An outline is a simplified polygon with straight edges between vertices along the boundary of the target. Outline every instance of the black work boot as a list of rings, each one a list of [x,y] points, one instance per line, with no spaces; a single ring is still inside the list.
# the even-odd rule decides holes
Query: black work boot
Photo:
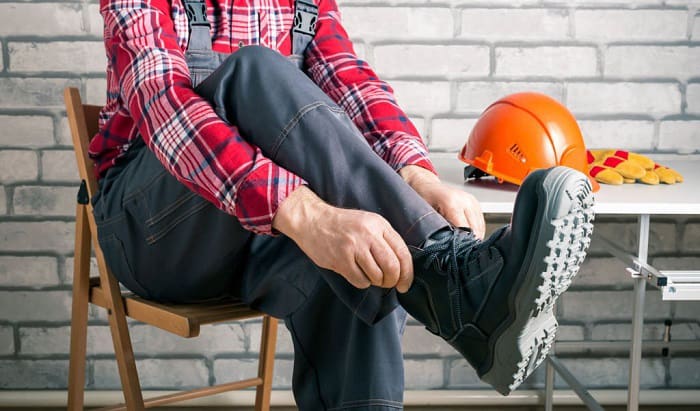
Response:
[[[519,189],[510,225],[501,228],[484,241],[477,240],[468,229],[458,228],[444,230],[433,235],[421,248],[413,250],[415,276],[413,284],[407,293],[398,295],[402,306],[432,332],[443,338],[467,359],[482,380],[490,384],[500,393],[506,395],[522,383],[544,359],[554,340],[558,324],[553,314],[553,305],[559,295],[567,289],[585,257],[593,227],[593,199],[589,181],[582,173],[566,167],[557,167],[547,170],[538,170],[530,174]]]

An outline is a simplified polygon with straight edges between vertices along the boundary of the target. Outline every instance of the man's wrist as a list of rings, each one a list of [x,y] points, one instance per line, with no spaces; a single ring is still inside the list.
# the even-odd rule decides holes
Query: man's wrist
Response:
[[[278,231],[293,239],[297,237],[299,233],[308,230],[309,224],[315,224],[318,220],[319,216],[326,212],[330,206],[322,200],[310,189],[303,184],[296,189],[285,199],[280,204],[274,217],[272,223],[272,228]]]
[[[420,185],[425,183],[429,183],[431,184],[440,182],[439,177],[429,170],[417,165],[407,165],[400,169],[399,173],[404,180],[412,187],[415,188]]]

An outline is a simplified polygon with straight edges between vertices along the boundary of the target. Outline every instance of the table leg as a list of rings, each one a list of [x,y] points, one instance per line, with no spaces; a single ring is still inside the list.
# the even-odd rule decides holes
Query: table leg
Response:
[[[634,299],[631,343],[629,380],[628,391],[628,411],[638,411],[639,407],[640,373],[641,369],[641,362],[642,340],[644,307],[646,283],[646,279],[641,276],[634,276]],[[650,222],[650,217],[647,213],[639,216],[638,258],[640,262],[647,263]]]
[[[553,400],[554,378],[554,368],[550,361],[546,361],[545,391],[545,411],[553,411]]]

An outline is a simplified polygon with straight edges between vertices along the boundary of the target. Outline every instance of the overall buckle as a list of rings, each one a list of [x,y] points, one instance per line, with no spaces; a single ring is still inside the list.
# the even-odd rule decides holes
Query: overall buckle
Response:
[[[185,11],[190,25],[190,27],[199,26],[203,26],[210,27],[210,23],[208,22],[206,10],[206,5],[204,0],[184,0]]]
[[[316,24],[318,16],[318,7],[314,4],[307,3],[302,1],[297,1],[293,26],[293,32],[309,35],[313,37],[315,34]]]

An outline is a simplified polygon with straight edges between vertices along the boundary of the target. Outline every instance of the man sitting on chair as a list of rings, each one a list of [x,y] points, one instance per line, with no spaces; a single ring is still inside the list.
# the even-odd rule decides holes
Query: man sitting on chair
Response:
[[[557,327],[551,306],[580,266],[586,248],[575,242],[564,242],[560,221],[571,221],[566,230],[582,230],[585,208],[591,206],[586,176],[567,168],[534,171],[519,189],[512,221],[483,241],[485,226],[479,204],[471,195],[440,183],[418,132],[396,102],[391,88],[357,55],[342,25],[335,0],[282,0],[271,2],[220,0],[101,0],[107,66],[107,103],[101,114],[100,131],[89,147],[101,188],[93,199],[100,244],[115,276],[133,292],[156,301],[193,302],[236,296],[255,308],[285,321],[294,342],[293,391],[300,409],[390,410],[402,408],[403,366],[400,342],[407,311],[433,333],[445,339],[472,364],[481,378],[507,395],[544,359]],[[546,258],[554,248],[571,258],[552,265]]]

